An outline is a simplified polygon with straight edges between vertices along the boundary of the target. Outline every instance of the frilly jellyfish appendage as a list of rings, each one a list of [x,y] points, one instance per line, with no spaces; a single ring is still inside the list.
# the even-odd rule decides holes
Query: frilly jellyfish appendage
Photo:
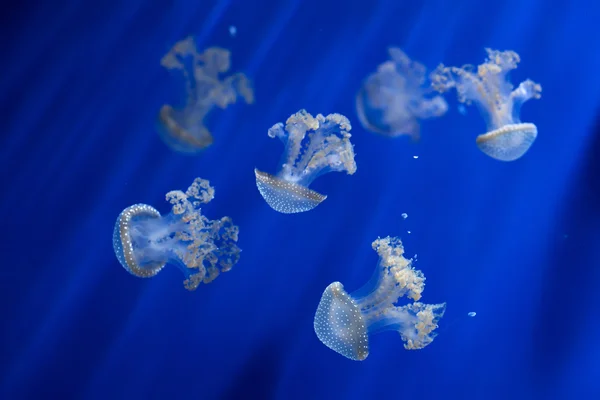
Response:
[[[235,103],[240,96],[249,104],[253,103],[254,99],[252,86],[245,74],[237,73],[221,79],[220,74],[227,72],[230,67],[230,52],[226,49],[214,47],[208,48],[202,53],[198,52],[193,38],[189,37],[177,43],[173,47],[161,60],[161,65],[168,69],[182,71],[186,84],[187,98],[185,106],[179,110],[168,104],[163,105],[159,113],[159,133],[166,144],[176,151],[187,153],[195,153],[207,147],[213,143],[213,138],[206,126],[205,117],[215,106],[224,110],[228,105]]]
[[[210,283],[222,272],[229,271],[239,260],[240,250],[237,244],[239,230],[228,216],[217,220],[210,220],[201,214],[201,205],[210,202],[214,196],[214,189],[207,180],[196,178],[186,192],[174,191],[167,193],[166,198],[172,206],[171,212],[163,216],[153,207],[143,204],[137,204],[126,208],[119,216],[116,222],[113,235],[113,245],[116,256],[123,267],[134,276],[145,278],[152,277],[159,273],[166,264],[176,264],[185,275],[184,285],[187,290],[195,290],[201,282]]]
[[[426,76],[426,68],[421,64],[410,59],[401,49],[392,47],[388,50],[391,60],[379,65],[376,72],[367,77],[357,95],[356,100],[357,113],[362,126],[369,131],[390,137],[394,137],[407,134],[418,140],[420,133],[420,120],[439,117],[445,114],[448,108],[447,104],[442,96],[434,95]]]
[[[476,142],[480,150],[490,157],[503,161],[513,161],[524,155],[532,145],[537,136],[537,127],[532,123],[521,123],[520,118],[520,110],[523,103],[532,98],[539,99],[541,96],[542,86],[528,79],[524,81],[514,90],[507,76],[510,71],[516,69],[520,59],[519,55],[512,51],[501,51],[486,49],[488,56],[484,63],[476,67],[472,65],[466,65],[461,68],[440,66],[430,74],[432,87],[441,93],[455,87],[460,102],[467,104],[474,102],[478,107],[487,125],[487,133],[478,136]]]
[[[369,335],[380,331],[391,330],[399,332],[405,348],[410,350],[421,349],[430,344],[436,335],[434,331],[438,326],[438,322],[445,312],[446,303],[436,304],[426,304],[418,302],[425,285],[425,278],[421,271],[415,270],[412,266],[412,260],[404,258],[404,250],[400,239],[389,237],[375,240],[372,245],[380,257],[377,269],[369,282],[362,288],[350,294],[346,292],[341,282],[334,282],[325,289],[317,309],[314,320],[314,330],[321,342],[331,349],[350,359],[360,361],[366,359],[369,353]],[[395,305],[401,297],[408,297],[415,302],[401,306]]]
[[[280,168],[275,176],[255,169],[256,183],[259,191],[268,204],[275,210],[282,213],[297,213],[311,210],[328,197],[308,188],[311,182],[319,176],[325,173],[335,171],[345,171],[351,175],[356,171],[353,147],[350,141],[351,124],[345,116],[338,114],[331,114],[325,117],[321,113],[314,117],[303,109],[288,118],[285,126],[279,122],[269,129],[268,134],[271,138],[277,137],[281,139],[285,147]]]

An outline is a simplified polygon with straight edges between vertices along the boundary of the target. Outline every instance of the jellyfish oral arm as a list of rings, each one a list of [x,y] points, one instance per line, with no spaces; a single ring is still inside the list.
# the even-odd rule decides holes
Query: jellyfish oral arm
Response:
[[[271,138],[277,137],[283,142],[285,146],[279,171],[277,176],[287,181],[307,186],[319,176],[325,173],[335,171],[346,171],[351,175],[356,169],[352,147],[348,140],[351,136],[348,132],[351,128],[346,118],[338,114],[332,114],[325,117],[320,114],[314,117],[302,110],[289,118],[285,126],[279,122],[269,129],[268,134]]]
[[[440,65],[430,76],[432,83],[432,88],[440,92],[444,92],[452,88],[456,89],[459,101],[468,104],[475,102],[488,126],[488,131],[493,131],[507,125],[520,123],[520,108],[525,101],[534,98],[540,98],[542,86],[528,79],[522,83],[514,91],[507,75],[511,70],[516,69],[520,59],[517,53],[510,51],[501,51],[486,49],[488,56],[484,63],[476,67],[472,65],[466,65],[462,67],[447,67]]]
[[[296,173],[296,167],[295,163],[300,153],[302,140],[304,137],[304,133],[296,129],[288,130],[284,129],[284,125],[280,122],[272,126],[268,131],[268,136],[272,138],[278,137],[284,145],[284,150],[281,159],[281,164],[278,170],[277,176],[289,182],[296,182],[301,179]]]
[[[538,99],[541,97],[541,93],[542,89],[540,85],[536,83],[531,80],[527,79],[520,84],[516,89],[512,91],[510,96],[512,101],[512,118],[516,121],[520,121],[520,112],[522,104],[531,99]]]
[[[350,166],[354,163],[352,149],[348,149],[340,138],[336,137],[331,137],[327,138],[323,138],[319,141],[312,142],[301,165],[307,164],[301,169],[303,170],[301,182],[307,185],[323,174],[331,172],[340,172],[347,171],[352,174],[355,171]]]

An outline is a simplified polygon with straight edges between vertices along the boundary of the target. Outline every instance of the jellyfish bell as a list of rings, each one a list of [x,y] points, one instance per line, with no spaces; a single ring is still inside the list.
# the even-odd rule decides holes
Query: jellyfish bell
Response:
[[[328,197],[308,188],[293,182],[289,182],[267,173],[255,169],[256,184],[260,193],[270,207],[281,213],[288,214],[309,211],[316,207]]]
[[[144,243],[135,239],[135,235],[131,233],[137,228],[134,227],[135,223],[150,219],[156,219],[160,218],[160,213],[154,208],[145,204],[137,204],[128,207],[122,211],[118,218],[114,228],[113,237],[113,247],[118,260],[125,270],[137,277],[146,278],[152,277],[159,273],[166,264],[167,259],[153,259],[149,260],[140,256]]]
[[[343,285],[339,282],[334,282],[327,287],[322,296],[317,309],[314,320],[314,330],[319,340],[328,347],[338,353],[352,360],[362,361],[367,358],[369,351],[369,345],[366,325],[361,313],[358,305],[344,289]]]
[[[201,121],[202,117],[193,119],[201,122],[195,122],[189,123],[190,117],[186,115],[185,110],[178,110],[167,104],[161,107],[159,114],[158,132],[162,140],[172,149],[178,152],[190,154],[195,154],[211,145],[214,140],[211,134]]]
[[[518,159],[526,153],[532,145],[537,136],[537,127],[531,123],[519,123],[515,124],[510,124],[483,134],[477,135],[476,142],[478,147],[483,153],[497,160],[504,161],[513,161]]]

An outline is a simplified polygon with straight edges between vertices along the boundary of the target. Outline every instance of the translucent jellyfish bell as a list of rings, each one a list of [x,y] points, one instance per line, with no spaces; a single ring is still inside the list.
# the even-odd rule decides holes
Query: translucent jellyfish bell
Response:
[[[214,189],[207,180],[196,178],[186,192],[174,191],[167,193],[166,198],[172,205],[171,213],[163,216],[151,206],[143,204],[137,204],[126,208],[119,216],[116,222],[113,235],[113,247],[117,258],[123,267],[134,276],[145,278],[152,277],[159,273],[166,264],[176,264],[185,275],[184,285],[187,290],[195,290],[201,282],[208,283],[212,281],[222,272],[229,271],[239,260],[240,250],[237,244],[239,228],[234,225],[229,217],[224,217],[219,220],[210,220],[201,214],[201,205],[210,202],[214,197]]]
[[[372,132],[391,137],[407,134],[417,139],[420,133],[420,120],[442,116],[448,109],[447,103],[442,96],[432,94],[432,90],[426,78],[426,68],[421,64],[410,59],[401,49],[393,47],[388,50],[391,60],[379,65],[376,72],[367,77],[357,95],[356,100],[357,114],[363,127]]]
[[[182,71],[186,82],[187,100],[184,108],[178,109],[168,104],[163,105],[159,113],[159,120],[161,125],[159,132],[163,140],[174,150],[187,153],[194,153],[200,151],[212,144],[213,138],[206,126],[205,117],[215,106],[224,109],[229,105],[235,103],[239,96],[243,97],[246,103],[250,104],[254,102],[253,91],[250,82],[244,74],[237,73],[221,79],[219,75],[228,71],[230,67],[230,52],[225,49],[214,47],[208,48],[202,53],[198,53],[193,37],[189,37],[177,43],[173,47],[161,60],[161,65],[168,69],[174,69]]]
[[[347,293],[340,282],[334,282],[325,289],[317,309],[314,320],[314,329],[319,340],[329,348],[350,359],[362,361],[367,358],[369,351],[369,335],[386,330],[393,330],[399,333],[406,349],[412,350],[424,348],[431,343],[436,335],[433,331],[438,327],[438,322],[445,312],[446,303],[436,304],[426,304],[418,302],[425,285],[425,278],[421,271],[415,270],[412,266],[412,260],[404,258],[404,249],[399,238],[376,239],[372,244],[373,249],[378,252],[380,259],[375,273],[368,283],[360,289],[352,293]],[[401,306],[395,305],[401,297],[408,297],[415,302]]]
[[[309,211],[325,200],[326,196],[308,188],[311,182],[319,176],[325,173],[335,171],[345,171],[351,175],[356,171],[353,148],[350,142],[350,136],[351,124],[345,116],[338,114],[330,114],[325,118],[321,113],[314,117],[303,109],[288,118],[285,126],[279,122],[269,129],[268,134],[271,138],[278,137],[283,142],[285,147],[280,166],[276,175],[272,175],[255,169],[256,183],[259,191],[268,204],[275,210],[282,213],[296,213]]]
[[[444,92],[452,88],[456,89],[459,101],[466,104],[473,102],[477,105],[487,125],[487,133],[478,135],[476,142],[480,150],[492,158],[503,161],[513,161],[524,155],[532,145],[537,136],[537,127],[532,123],[524,123],[520,121],[520,110],[523,103],[532,98],[540,99],[542,89],[540,85],[528,79],[524,81],[514,90],[507,76],[510,71],[517,68],[520,58],[518,54],[513,51],[502,51],[486,49],[488,56],[484,63],[476,67],[472,65],[466,65],[461,68],[440,66],[430,74],[432,87],[440,92]]]

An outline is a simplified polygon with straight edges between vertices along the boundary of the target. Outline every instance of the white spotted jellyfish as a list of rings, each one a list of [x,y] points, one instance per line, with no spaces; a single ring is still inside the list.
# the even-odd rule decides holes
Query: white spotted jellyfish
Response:
[[[435,94],[428,81],[425,66],[412,60],[400,48],[392,47],[387,50],[391,59],[379,65],[377,71],[368,76],[361,87],[356,97],[356,107],[359,120],[364,128],[371,132],[390,137],[396,137],[402,135],[409,135],[416,140],[420,135],[420,120],[439,117],[445,114],[448,108],[447,104],[443,97]]]
[[[516,52],[492,50],[488,48],[486,61],[479,66],[467,65],[460,68],[441,65],[429,75],[433,88],[442,93],[455,87],[460,102],[467,104],[475,103],[487,125],[487,132],[476,137],[476,144],[482,152],[495,159],[502,161],[514,161],[523,156],[530,148],[537,136],[537,127],[532,123],[520,121],[520,112],[522,104],[532,98],[537,99],[541,98],[542,86],[528,79],[523,81],[515,90],[508,78],[508,73],[516,68],[521,59]]]
[[[313,190],[308,187],[319,175],[334,171],[344,172],[353,175],[357,168],[354,159],[353,146],[350,141],[350,134],[351,126],[349,120],[341,114],[330,114],[325,117],[321,113],[314,117],[305,110],[301,110],[288,118],[285,126],[279,122],[269,129],[268,134],[271,138],[279,137],[284,145],[284,150],[281,163],[276,174],[272,175],[255,169],[256,184],[260,193],[270,207],[279,212],[288,214],[309,211],[321,203],[327,196]]]
[[[207,180],[196,178],[186,192],[177,190],[166,193],[166,198],[173,208],[168,215],[162,215],[154,208],[145,204],[137,204],[126,208],[119,216],[116,222],[113,235],[113,247],[117,258],[126,271],[137,277],[149,278],[158,274],[167,263],[178,266],[185,276],[184,287],[191,291],[196,289],[200,283],[210,283],[222,272],[229,271],[239,260],[241,251],[237,245],[239,229],[228,216],[217,220],[210,220],[201,213],[201,205],[208,203],[214,198],[214,189]]]
[[[183,108],[175,108],[168,104],[162,106],[159,113],[159,132],[164,142],[175,151],[186,153],[196,153],[213,144],[213,137],[206,125],[206,118],[210,111],[216,107],[223,109],[236,102],[238,97],[242,97],[248,105],[254,102],[254,96],[251,84],[247,77],[241,73],[236,73],[220,79],[220,75],[228,71],[231,63],[231,53],[224,48],[212,47],[201,53],[197,51],[195,42],[192,37],[188,37],[176,43],[173,47],[161,60],[161,65],[170,70],[179,70],[183,73],[186,85],[187,99]]]
[[[323,293],[314,318],[314,330],[320,341],[334,351],[350,359],[360,361],[366,359],[369,353],[369,336],[375,333],[390,330],[397,331],[404,342],[404,348],[410,350],[422,349],[431,343],[436,335],[434,331],[438,326],[438,322],[445,312],[446,303],[436,304],[426,304],[418,302],[425,287],[425,278],[422,272],[412,267],[412,260],[404,257],[404,248],[399,238],[388,237],[375,240],[372,245],[379,255],[380,259],[373,277],[360,289],[351,293],[346,292],[340,281],[330,284]],[[407,297],[415,301],[405,305],[394,305],[403,297]]]

